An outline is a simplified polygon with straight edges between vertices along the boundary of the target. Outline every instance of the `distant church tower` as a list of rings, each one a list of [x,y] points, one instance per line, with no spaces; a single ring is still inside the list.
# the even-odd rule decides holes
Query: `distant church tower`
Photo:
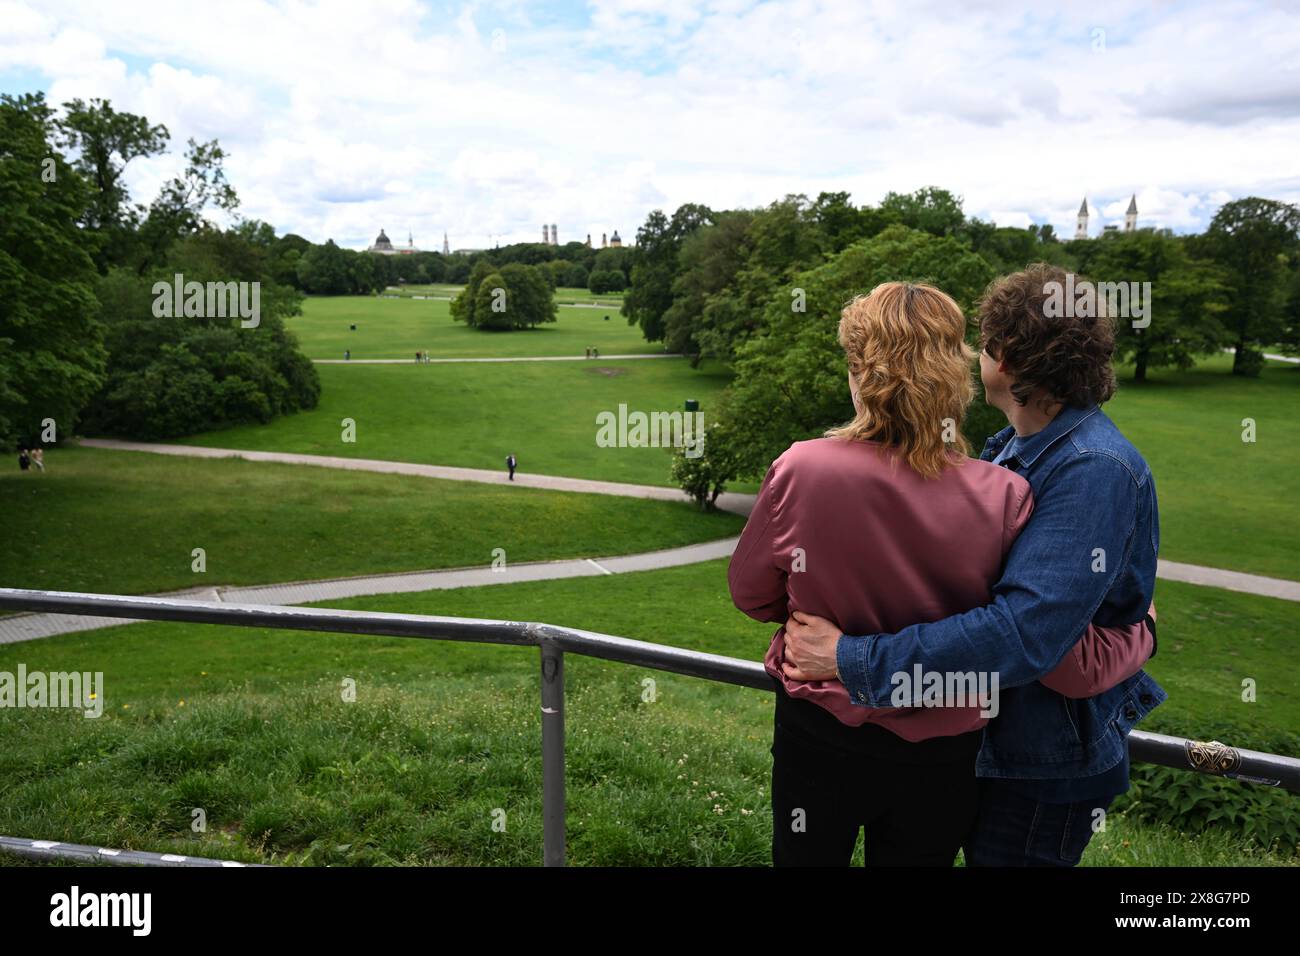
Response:
[[[556,246],[558,245],[557,224],[551,224],[550,229],[550,245]]]
[[[443,255],[450,255],[450,251],[448,237],[446,232],[444,232],[444,240],[442,248]]]
[[[547,224],[543,224],[542,233],[542,243],[549,245],[549,230]]]
[[[1136,202],[1135,193],[1133,195],[1125,215],[1125,223],[1124,232],[1135,232],[1137,227],[1137,218],[1138,212]]]
[[[586,246],[590,249],[592,245],[591,238],[591,234],[587,234],[586,239]]]
[[[610,248],[621,248],[622,242],[617,230],[615,230],[610,238]]]
[[[1077,240],[1088,238],[1088,227],[1089,213],[1085,196],[1078,213],[1076,231],[1074,238]]]
[[[605,233],[602,233],[602,240],[601,247],[602,249],[607,248],[608,245],[606,235]]]

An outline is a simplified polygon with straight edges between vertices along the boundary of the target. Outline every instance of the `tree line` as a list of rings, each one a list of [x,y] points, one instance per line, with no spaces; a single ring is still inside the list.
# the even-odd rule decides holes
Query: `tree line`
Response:
[[[1050,226],[1002,227],[964,214],[960,197],[932,186],[909,194],[890,193],[877,205],[855,206],[845,192],[788,196],[763,208],[716,211],[699,204],[682,205],[670,216],[656,209],[638,231],[623,313],[647,338],[699,361],[713,358],[730,364],[737,375],[723,397],[701,457],[678,456],[673,475],[703,504],[709,504],[729,479],[761,477],[769,463],[789,445],[853,417],[836,334],[840,310],[851,298],[889,280],[928,282],[948,292],[973,319],[979,298],[993,278],[1044,260],[1094,282],[1151,283],[1150,325],[1117,320],[1117,360],[1132,363],[1139,383],[1152,368],[1189,368],[1199,357],[1230,349],[1234,375],[1258,376],[1266,349],[1300,352],[1300,208],[1253,196],[1222,205],[1203,234],[1185,235],[1150,228],[1063,241]],[[1003,422],[979,399],[971,407],[964,429],[975,449]]]
[[[145,439],[172,437],[244,422],[258,422],[318,404],[320,386],[316,371],[285,327],[284,318],[300,313],[301,294],[283,275],[283,243],[268,224],[239,218],[231,229],[218,229],[205,219],[209,209],[236,210],[239,199],[223,173],[224,152],[216,141],[187,143],[183,172],[163,184],[149,205],[133,201],[123,175],[130,162],[166,153],[171,137],[166,128],[100,100],[70,100],[58,117],[40,94],[0,95],[0,385],[0,446],[9,449],[68,438],[79,425],[96,432]],[[178,274],[188,283],[259,283],[259,311],[255,328],[242,326],[239,316],[157,308],[156,285],[170,285]]]

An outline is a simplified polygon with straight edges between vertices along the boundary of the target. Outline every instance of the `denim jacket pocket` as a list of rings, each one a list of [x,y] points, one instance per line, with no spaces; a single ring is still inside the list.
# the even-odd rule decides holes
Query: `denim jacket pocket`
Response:
[[[1059,697],[1066,722],[1074,738],[1074,742],[1080,745],[1085,743],[1080,731],[1079,702],[1073,699],[1063,696]]]

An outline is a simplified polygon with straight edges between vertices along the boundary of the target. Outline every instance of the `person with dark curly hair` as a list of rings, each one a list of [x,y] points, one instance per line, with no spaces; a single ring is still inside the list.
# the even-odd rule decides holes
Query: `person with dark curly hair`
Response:
[[[785,627],[785,660],[801,680],[826,680],[838,675],[854,705],[864,708],[896,707],[897,676],[923,671],[948,674],[977,670],[999,674],[999,714],[986,725],[975,767],[980,786],[978,813],[963,846],[968,866],[1072,866],[1078,862],[1093,833],[1103,829],[1106,809],[1129,785],[1127,734],[1168,695],[1144,670],[1091,697],[1070,698],[1039,680],[1057,667],[1089,624],[1111,628],[1145,621],[1155,636],[1153,597],[1159,539],[1157,499],[1148,463],[1099,407],[1117,390],[1113,370],[1114,330],[1103,308],[1045,308],[1072,277],[1052,265],[1037,264],[991,284],[980,306],[980,372],[987,401],[1005,414],[1010,424],[987,441],[980,458],[1014,471],[1031,484],[1035,510],[1010,548],[990,604],[890,633],[844,634],[833,621],[796,611]],[[964,542],[953,536],[952,559],[960,562]]]

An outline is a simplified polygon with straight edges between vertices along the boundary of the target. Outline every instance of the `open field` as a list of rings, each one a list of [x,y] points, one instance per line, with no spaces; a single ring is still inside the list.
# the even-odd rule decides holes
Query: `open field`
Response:
[[[707,418],[729,376],[718,363],[707,363],[696,371],[685,359],[470,365],[321,366],[322,398],[317,410],[275,420],[267,426],[244,426],[182,439],[181,443],[502,469],[505,456],[514,453],[523,472],[670,486],[670,455],[666,449],[649,447],[604,448],[596,446],[598,412],[618,413],[619,403],[644,412],[682,410],[685,399],[697,398]],[[340,421],[346,417],[356,420],[356,443],[342,443]]]
[[[105,716],[93,721],[62,711],[0,711],[0,726],[11,745],[0,752],[0,832],[237,858],[325,864],[534,864],[540,860],[540,770],[535,649],[154,623],[116,628],[110,640],[91,632],[0,648],[0,668],[101,670],[105,676]],[[571,655],[567,661],[569,857],[577,865],[765,864],[769,857],[770,695]],[[641,574],[357,599],[340,607],[539,620],[758,659],[772,630],[729,607],[723,561]],[[1172,697],[1144,726],[1172,731],[1185,719],[1242,721],[1241,710],[1254,706],[1263,726],[1296,726],[1295,689],[1262,681],[1259,704],[1233,702],[1229,687],[1242,674],[1276,674],[1287,660],[1293,609],[1282,602],[1162,583],[1161,650],[1151,669]],[[1295,859],[1252,849],[1228,832],[1187,835],[1130,821],[1117,811],[1085,860],[1095,865],[1279,864]],[[195,835],[189,828],[194,806],[207,811],[208,833]],[[341,681],[356,680],[356,703],[340,700]],[[508,814],[505,834],[490,829],[497,807]],[[1226,635],[1251,635],[1234,643],[1235,657],[1222,654]],[[656,681],[656,701],[643,700],[644,678]]]
[[[314,359],[342,359],[349,348],[353,359],[386,358],[413,359],[415,351],[427,350],[431,357],[476,357],[565,355],[582,356],[589,345],[607,354],[652,354],[664,352],[662,344],[646,342],[637,327],[630,327],[615,306],[606,311],[589,307],[559,306],[557,322],[525,331],[491,332],[472,329],[451,319],[448,301],[348,296],[344,297],[309,297],[303,304],[303,315],[289,319],[287,325],[298,337],[305,355]]]
[[[1120,392],[1104,409],[1148,460],[1155,478],[1160,510],[1162,558],[1300,580],[1300,551],[1295,538],[1300,515],[1300,377],[1297,366],[1271,362],[1258,380],[1230,376],[1231,356],[1216,356],[1187,372],[1157,371],[1145,385],[1133,384],[1130,371],[1121,369]],[[1256,442],[1242,442],[1243,420],[1255,419]]]
[[[199,586],[255,584],[411,570],[490,565],[494,548],[504,548],[509,563],[659,550],[738,534],[744,519],[727,513],[703,514],[689,504],[223,459],[190,459],[88,448],[52,449],[44,475],[0,472],[0,492],[10,544],[0,562],[0,580],[5,586],[116,593],[143,593]],[[192,548],[206,550],[207,573],[192,571]]]

